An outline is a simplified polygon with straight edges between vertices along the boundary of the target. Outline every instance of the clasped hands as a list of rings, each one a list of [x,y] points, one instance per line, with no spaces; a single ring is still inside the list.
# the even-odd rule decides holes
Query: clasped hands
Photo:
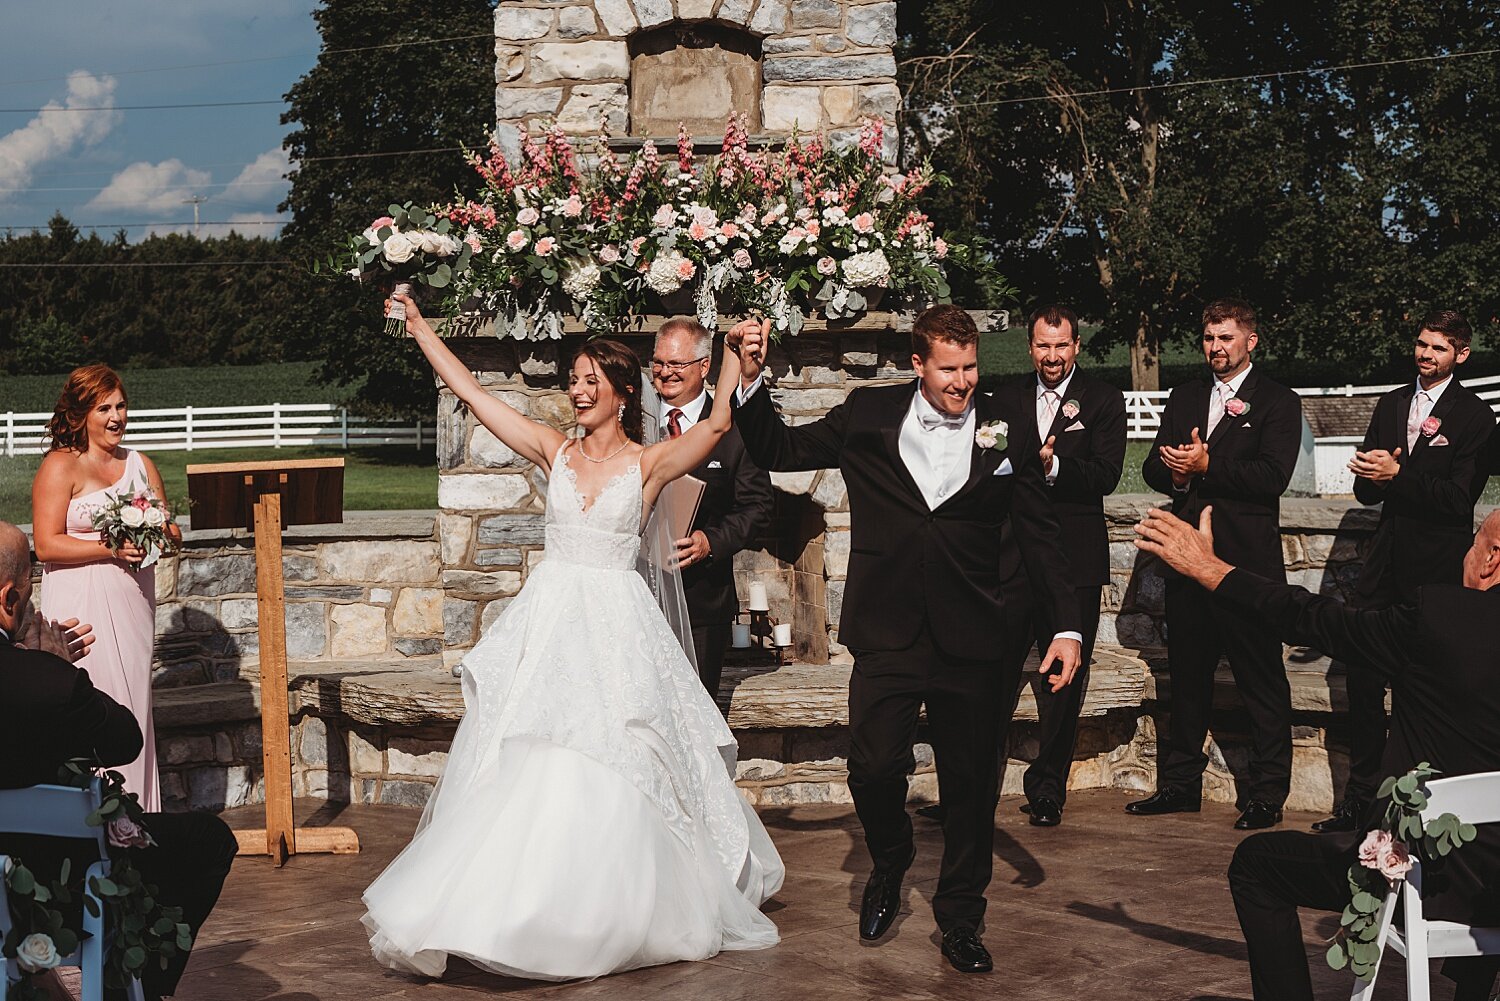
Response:
[[[1403,450],[1398,446],[1393,452],[1379,449],[1355,453],[1355,457],[1348,464],[1347,468],[1357,477],[1364,478],[1379,483],[1387,482],[1396,476],[1401,468],[1398,459]]]
[[[758,378],[765,364],[766,354],[770,339],[771,324],[769,319],[752,319],[741,320],[726,335],[725,344],[739,356],[741,367],[741,384],[748,387]]]
[[[1209,467],[1209,452],[1207,444],[1200,437],[1199,428],[1194,427],[1191,432],[1191,439],[1189,443],[1176,446],[1160,446],[1159,453],[1162,461],[1171,473],[1174,486],[1186,487],[1192,476],[1206,474]]]

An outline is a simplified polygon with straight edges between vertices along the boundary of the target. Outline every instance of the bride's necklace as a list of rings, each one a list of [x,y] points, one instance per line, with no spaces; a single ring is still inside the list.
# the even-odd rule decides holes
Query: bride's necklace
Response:
[[[631,443],[628,438],[621,445],[607,455],[601,458],[595,458],[591,456],[585,451],[582,438],[579,441],[579,445],[578,454],[588,461],[597,464],[605,463],[617,456]]]

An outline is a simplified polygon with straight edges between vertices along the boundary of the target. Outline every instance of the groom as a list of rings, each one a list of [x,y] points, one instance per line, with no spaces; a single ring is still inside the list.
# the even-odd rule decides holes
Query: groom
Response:
[[[1001,664],[1000,527],[1010,517],[1030,575],[1059,628],[1042,661],[1056,691],[1071,681],[1080,659],[1079,615],[1037,454],[1008,448],[1006,418],[989,398],[976,395],[978,330],[966,311],[944,304],[917,316],[912,335],[914,383],[856,389],[821,420],[793,427],[783,424],[762,384],[768,327],[746,320],[728,334],[743,361],[742,386],[736,396],[736,420],[747,449],[758,466],[776,472],[838,467],[847,484],[853,537],[838,639],[856,656],[849,692],[849,784],[874,865],[860,909],[860,938],[878,940],[890,927],[900,906],[902,880],[915,855],[906,797],[920,712],[924,706],[946,813],[943,858],[933,905],[945,957],[960,972],[988,972],[993,962],[978,935],[991,873],[1000,741],[1006,722],[996,710],[1019,685],[1019,666]]]

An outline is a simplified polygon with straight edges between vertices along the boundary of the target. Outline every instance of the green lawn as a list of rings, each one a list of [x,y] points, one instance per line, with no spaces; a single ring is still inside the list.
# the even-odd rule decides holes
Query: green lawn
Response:
[[[314,447],[288,448],[198,449],[191,451],[153,451],[149,454],[162,473],[167,495],[175,503],[186,501],[186,469],[187,464],[290,459],[341,456],[346,462],[344,497],[346,510],[430,509],[437,506],[437,479],[435,451],[432,447],[375,446],[346,452]],[[0,519],[22,524],[31,522],[30,483],[41,456],[0,457]]]
[[[296,362],[243,366],[117,369],[124,383],[133,409],[146,409],[211,406],[254,405],[276,403],[318,403],[339,402],[347,393],[341,388],[319,386],[313,379],[314,362]],[[32,376],[0,375],[0,411],[52,412],[66,376],[61,374]]]

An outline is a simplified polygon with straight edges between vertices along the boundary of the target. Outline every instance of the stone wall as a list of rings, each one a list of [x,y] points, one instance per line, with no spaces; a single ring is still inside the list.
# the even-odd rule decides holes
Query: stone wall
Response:
[[[595,134],[603,123],[612,136],[676,137],[677,121],[722,124],[730,110],[750,113],[752,126],[773,134],[851,128],[868,116],[894,123],[901,98],[895,83],[896,3],[892,0],[598,0],[541,2],[504,0],[496,10],[496,139],[509,156],[518,151],[520,137],[537,122],[552,119],[568,133]]]

